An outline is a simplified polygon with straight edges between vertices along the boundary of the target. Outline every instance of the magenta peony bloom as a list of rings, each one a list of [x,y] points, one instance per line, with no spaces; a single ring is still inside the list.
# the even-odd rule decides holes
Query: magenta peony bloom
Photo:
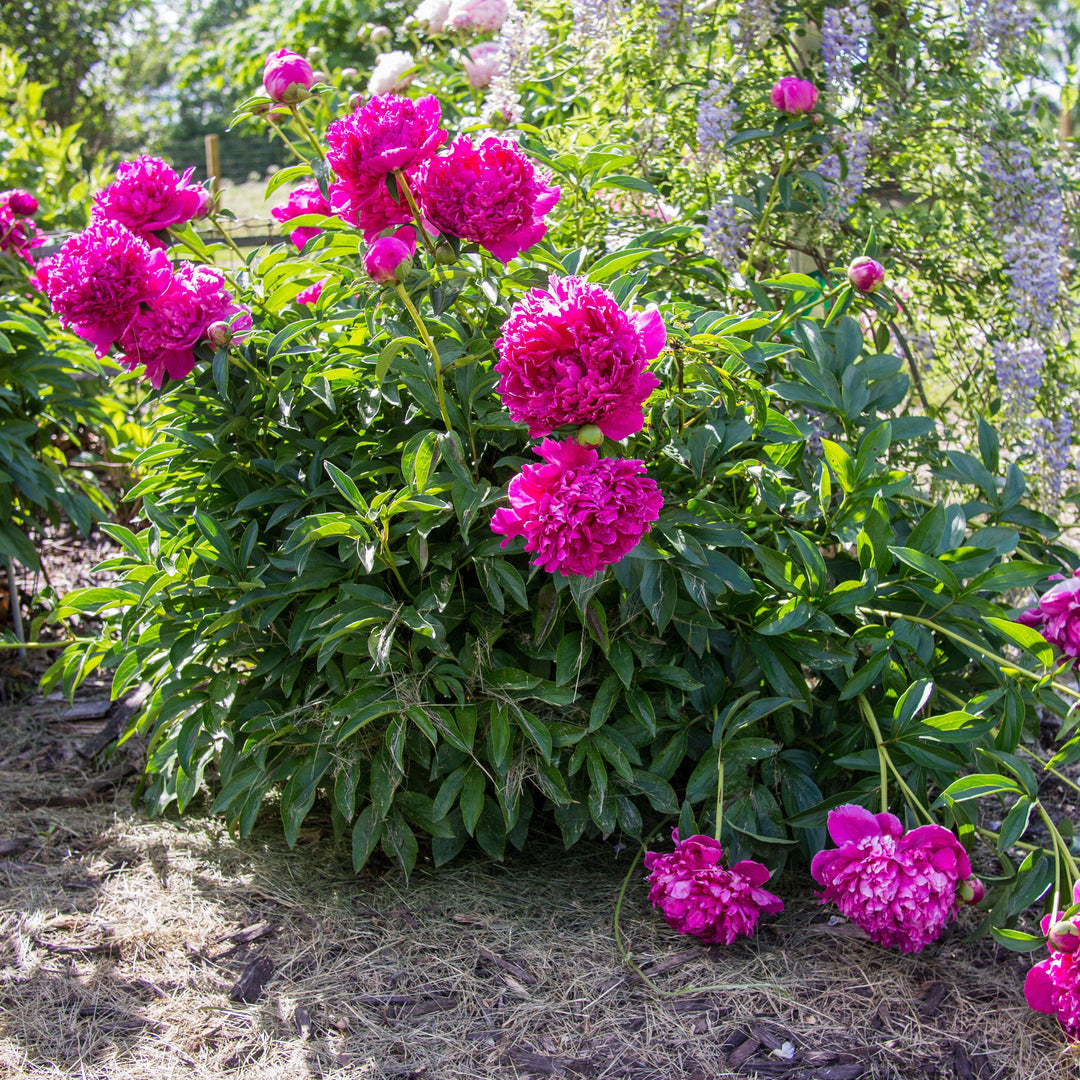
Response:
[[[225,275],[213,268],[184,261],[179,265],[166,290],[137,312],[120,338],[121,364],[129,370],[145,364],[145,378],[160,389],[166,374],[173,380],[179,380],[191,373],[195,363],[194,349],[201,341],[209,341],[212,326],[218,334],[217,323],[226,322],[233,333],[250,327],[251,319],[245,308],[235,303],[225,287]]]
[[[508,7],[505,0],[452,0],[445,21],[445,29],[465,29],[477,32],[492,32],[501,28],[508,15]]]
[[[403,282],[412,267],[412,258],[416,250],[416,238],[414,229],[409,226],[402,226],[391,236],[378,238],[371,245],[365,255],[364,262],[365,271],[377,283],[386,285]]]
[[[867,256],[861,256],[852,261],[847,271],[847,276],[852,285],[859,291],[863,293],[873,293],[881,287],[884,281],[884,269],[881,263]]]
[[[488,137],[475,149],[469,137],[461,137],[453,143],[447,154],[430,160],[422,176],[422,206],[425,217],[441,232],[478,243],[504,263],[541,240],[548,229],[542,218],[558,202],[560,190],[537,177],[533,164],[514,143]]]
[[[95,196],[91,222],[114,221],[124,226],[154,246],[167,246],[155,233],[174,225],[184,223],[204,212],[207,204],[207,194],[201,187],[188,185],[193,169],[188,169],[181,177],[161,159],[150,156],[142,156],[118,166],[116,180]]]
[[[298,304],[305,305],[314,305],[318,300],[325,286],[330,279],[326,278],[318,281],[297,293],[295,300]]]
[[[282,224],[300,216],[316,214],[339,217],[353,225],[357,224],[355,214],[351,214],[347,208],[334,209],[323,195],[316,182],[301,185],[291,192],[285,205],[271,209],[271,214],[275,220]],[[289,234],[290,239],[298,249],[302,249],[309,240],[323,231],[315,226],[304,226],[292,230]]]
[[[639,460],[599,458],[596,450],[573,441],[561,442],[546,440],[535,450],[545,464],[526,464],[508,485],[510,507],[497,510],[491,522],[493,531],[506,536],[503,547],[515,536],[525,537],[525,551],[535,553],[533,564],[564,575],[592,576],[602,568],[623,558],[650,528],[650,524],[658,518],[663,499],[657,483],[643,474],[646,466]]]
[[[873,941],[908,952],[918,951],[937,938],[956,910],[958,886],[971,875],[970,861],[962,845],[950,831],[939,825],[922,826],[904,834],[900,820],[890,813],[873,814],[862,807],[848,804],[829,811],[828,832],[839,848],[817,852],[810,868],[814,880],[825,887],[820,902],[834,901],[842,914],[864,930]]]
[[[37,280],[62,322],[94,345],[99,356],[104,355],[125,331],[142,304],[152,301],[167,289],[172,279],[172,270],[165,252],[150,245],[118,222],[100,219],[92,222],[85,231],[65,242],[58,256],[40,271]]]
[[[502,50],[498,43],[489,41],[472,45],[461,59],[470,86],[474,89],[482,89],[488,86],[495,75],[500,71]]]
[[[1039,962],[1030,969],[1025,980],[1024,992],[1027,1003],[1033,1010],[1056,1016],[1068,1036],[1073,1039],[1080,1039],[1080,952],[1052,951],[1050,957]],[[1047,934],[1051,927],[1052,916],[1048,915],[1042,919],[1042,933]],[[1080,903],[1080,881],[1073,887],[1073,903]]]
[[[770,101],[777,110],[790,115],[808,114],[814,110],[818,97],[818,90],[813,83],[794,76],[784,76],[774,84],[770,92]]]
[[[28,217],[15,212],[10,203],[6,204],[0,198],[0,252],[23,258],[29,265],[34,266],[34,260],[30,253],[45,243],[45,237]]]
[[[700,834],[680,842],[677,829],[671,834],[676,850],[671,855],[647,851],[644,861],[645,868],[649,870],[650,902],[662,912],[667,923],[679,933],[695,935],[710,943],[731,944],[737,936],[752,936],[761,914],[774,914],[783,911],[783,902],[776,896],[760,887],[770,879],[769,869],[756,862],[745,859],[727,870],[721,866],[722,848],[717,840]]]
[[[390,94],[375,97],[352,113],[332,123],[326,132],[329,148],[326,158],[342,183],[349,188],[367,188],[374,179],[383,182],[387,173],[413,169],[434,155],[447,138],[447,132],[439,127],[442,112],[438,101],[432,94],[416,101]]]
[[[666,343],[666,328],[655,305],[641,313],[625,314],[608,291],[575,277],[553,279],[547,290],[534,289],[513,307],[496,344],[501,358],[495,367],[501,376],[498,390],[513,420],[528,423],[530,437],[543,437],[564,424],[596,424],[607,438],[618,440],[640,431],[644,423],[643,403],[660,382],[645,366],[658,355]]]
[[[1075,658],[1080,666],[1080,568],[1076,568],[1072,577],[1061,580],[1059,575],[1053,575],[1059,581],[1042,595],[1037,606],[1020,614],[1017,621],[1037,629],[1047,641],[1057,646],[1067,656]]]
[[[272,100],[286,104],[292,104],[304,99],[315,80],[312,66],[307,59],[283,48],[270,54],[266,60],[263,76],[263,84],[265,92]]]
[[[29,217],[34,215],[39,207],[38,200],[29,192],[23,189],[10,189],[0,192],[0,209],[9,208],[12,214],[17,217]]]

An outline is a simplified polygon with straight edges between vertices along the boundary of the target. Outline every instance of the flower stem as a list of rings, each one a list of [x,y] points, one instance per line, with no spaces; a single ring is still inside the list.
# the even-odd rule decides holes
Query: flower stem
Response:
[[[754,274],[754,262],[762,241],[765,228],[771,213],[779,199],[779,187],[781,178],[785,175],[791,158],[791,147],[785,143],[783,158],[775,176],[765,205],[762,212],[754,239],[748,251],[747,259],[744,264],[743,274],[749,281]]]
[[[1050,833],[1055,847],[1055,851],[1059,851],[1068,867],[1073,883],[1080,879],[1080,869],[1064,841],[1058,830],[1040,802],[1036,800],[1034,804],[1044,824]]]
[[[407,179],[403,171],[399,171],[394,174],[400,191],[404,194],[407,203],[409,207],[423,242],[431,257],[433,266],[437,266],[435,247],[431,238],[423,224],[423,220]]]
[[[724,771],[723,749],[721,745],[718,753],[717,776],[717,790],[714,835],[717,843],[721,843],[721,831],[723,815]]]
[[[297,105],[290,105],[289,107],[293,117],[305,138],[315,151],[321,160],[325,160],[325,153],[321,145],[300,113]]]
[[[206,216],[211,222],[220,234],[225,243],[240,260],[242,265],[246,266],[246,260],[241,250],[222,225],[215,214],[211,213]]]
[[[300,161],[306,165],[311,165],[308,160],[296,147],[291,141],[280,126],[274,121],[268,118],[268,122],[272,130],[277,133],[288,148]]]
[[[898,785],[911,806],[922,814],[931,825],[936,821],[908,785],[888,754],[879,725],[868,700],[863,694],[858,694],[859,705],[864,717],[874,736],[882,772],[882,784],[883,812],[887,812],[887,771],[891,771]]]
[[[434,366],[436,391],[440,414],[448,432],[452,432],[453,428],[448,416],[441,362],[437,348],[431,337],[421,316],[404,287],[401,283],[395,283],[395,291],[406,307],[410,314],[425,346],[432,357]]]

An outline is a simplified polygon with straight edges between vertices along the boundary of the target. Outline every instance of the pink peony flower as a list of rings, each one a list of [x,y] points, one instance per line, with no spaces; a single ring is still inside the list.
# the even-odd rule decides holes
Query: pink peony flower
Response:
[[[305,305],[312,305],[316,304],[325,286],[330,279],[326,278],[316,282],[297,293],[295,300],[298,304]]]
[[[676,850],[671,855],[647,851],[643,865],[650,871],[649,901],[662,912],[667,923],[679,933],[695,935],[710,943],[731,944],[737,936],[752,936],[761,914],[774,914],[783,911],[783,902],[776,896],[760,887],[770,879],[770,870],[755,861],[743,860],[727,870],[721,866],[722,848],[717,840],[700,834],[680,842],[677,829],[671,834]]]
[[[45,243],[45,237],[28,217],[15,212],[10,203],[5,204],[0,198],[0,252],[23,258],[29,265],[34,266],[34,260],[30,253]]]
[[[447,138],[447,132],[439,127],[441,112],[438,100],[432,94],[416,101],[387,93],[374,98],[350,114],[332,123],[326,132],[329,148],[326,158],[342,183],[348,187],[365,188],[375,179],[383,181],[387,173],[413,169],[434,155]]]
[[[305,58],[284,48],[270,54],[266,60],[263,76],[263,84],[265,92],[272,100],[286,104],[292,104],[302,100],[307,96],[307,91],[315,81],[312,64]]]
[[[450,0],[422,0],[422,2],[416,9],[413,16],[417,24],[434,34],[442,33],[450,7]]]
[[[378,284],[401,283],[412,268],[412,258],[416,250],[416,238],[414,229],[409,226],[404,226],[396,231],[393,236],[377,238],[366,252],[364,259],[365,272]]]
[[[412,83],[417,65],[415,57],[410,53],[403,51],[392,51],[378,56],[368,84],[368,92],[377,95],[401,92]]]
[[[1024,992],[1027,1003],[1033,1010],[1056,1016],[1069,1038],[1080,1040],[1080,952],[1052,951],[1050,957],[1039,962],[1030,969],[1025,980]],[[1042,919],[1042,933],[1047,934],[1051,927],[1052,916],[1048,915]],[[1073,886],[1073,903],[1080,903],[1080,881]]]
[[[1060,580],[1053,586],[1041,596],[1037,606],[1020,614],[1017,621],[1037,629],[1047,641],[1057,646],[1067,656],[1075,658],[1080,666],[1080,566],[1069,579]]]
[[[0,192],[0,209],[9,208],[12,214],[17,217],[31,217],[37,212],[39,206],[38,201],[31,193],[23,189],[11,189]]]
[[[646,466],[639,460],[599,458],[596,450],[573,441],[561,442],[546,440],[535,450],[545,464],[526,464],[509,485],[510,508],[498,508],[491,522],[493,531],[506,536],[503,547],[515,536],[525,537],[525,551],[535,553],[533,564],[564,575],[592,576],[602,568],[623,558],[639,541],[658,517],[663,501],[657,482],[643,475]]]
[[[492,32],[501,28],[508,15],[508,7],[505,0],[452,0],[445,22],[445,29],[465,29],[477,32]]]
[[[201,187],[188,185],[194,169],[188,169],[181,177],[161,159],[150,156],[141,156],[117,166],[117,180],[95,195],[90,223],[115,220],[154,246],[166,246],[156,233],[171,226],[189,221],[204,211],[207,203],[207,193]]]
[[[618,440],[640,431],[644,423],[643,403],[660,382],[645,366],[660,353],[666,342],[666,328],[655,305],[640,313],[625,314],[608,291],[575,277],[553,279],[547,290],[534,289],[513,307],[496,344],[501,358],[494,368],[501,374],[498,391],[513,420],[528,423],[530,437],[543,437],[564,424],[595,424],[610,439]]]
[[[65,242],[58,256],[40,271],[37,280],[62,322],[94,345],[99,356],[104,355],[125,331],[142,304],[152,301],[167,289],[172,279],[172,270],[165,251],[155,248],[116,221],[100,219],[92,222],[85,231]]]
[[[861,293],[873,293],[881,287],[884,281],[884,269],[881,263],[868,256],[861,256],[852,261],[847,271],[847,276],[852,285]]]
[[[478,243],[505,263],[541,240],[548,229],[542,218],[558,202],[560,190],[537,178],[533,164],[514,143],[488,137],[475,149],[469,137],[461,137],[453,143],[447,154],[430,160],[422,175],[422,205],[425,216],[441,232]]]
[[[121,364],[130,371],[143,364],[146,370],[144,376],[156,388],[160,388],[167,373],[171,380],[183,380],[192,370],[195,363],[194,349],[201,341],[209,341],[210,329],[220,322],[227,322],[235,337],[236,332],[250,327],[251,319],[245,308],[235,303],[225,287],[225,275],[213,268],[184,261],[179,265],[166,290],[137,312],[120,338]]]
[[[370,243],[388,228],[412,221],[412,212],[403,195],[398,201],[391,196],[382,178],[372,178],[361,184],[348,185],[343,183],[335,183],[330,187],[331,205],[335,215],[357,223],[366,243]]]
[[[357,225],[356,217],[346,209],[335,210],[323,195],[317,184],[313,182],[302,185],[291,191],[285,206],[271,208],[271,214],[278,223],[284,224],[298,217],[315,214],[340,217],[351,224]],[[322,230],[315,226],[304,226],[292,230],[289,234],[290,239],[298,249],[302,249],[309,239],[319,234]]]
[[[774,84],[770,92],[770,101],[777,110],[790,115],[806,114],[812,112],[816,105],[819,92],[813,83],[794,76],[784,76]]]
[[[810,868],[814,880],[825,887],[820,902],[834,901],[842,914],[864,930],[873,941],[908,952],[918,951],[937,938],[956,911],[958,886],[971,875],[970,861],[962,845],[950,831],[939,825],[922,826],[904,834],[900,820],[890,813],[873,814],[862,807],[848,804],[829,811],[828,832],[839,848],[817,852]]]
[[[461,59],[470,86],[474,89],[481,89],[487,87],[493,78],[500,70],[501,49],[498,43],[489,41],[472,45]]]

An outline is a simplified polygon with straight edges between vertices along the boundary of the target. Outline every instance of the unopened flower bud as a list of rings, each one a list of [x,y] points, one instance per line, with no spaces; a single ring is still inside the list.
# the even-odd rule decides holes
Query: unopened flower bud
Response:
[[[209,325],[206,332],[208,341],[217,349],[226,347],[232,340],[233,336],[232,331],[228,323],[224,321],[218,321]]]
[[[847,276],[852,285],[859,291],[863,293],[873,293],[881,287],[884,281],[884,269],[881,263],[868,256],[861,256],[852,261],[847,271]]]
[[[964,903],[972,905],[979,903],[985,897],[985,886],[979,878],[971,876],[960,883],[957,889],[957,898]]]
[[[306,58],[313,66],[320,63],[324,57],[323,50],[317,46],[311,46],[306,51]]]
[[[376,25],[371,28],[369,39],[372,44],[380,44],[390,39],[392,33],[390,29],[384,25]]]
[[[367,23],[358,28],[356,35],[358,41],[362,43],[369,42],[371,27]]]
[[[445,241],[441,241],[435,248],[435,260],[440,265],[448,266],[455,264],[458,260],[458,255],[451,244]]]
[[[308,90],[315,80],[312,67],[307,59],[285,49],[279,49],[267,58],[263,76],[263,83],[266,94],[275,101],[287,104],[293,104],[309,96]]]
[[[344,81],[350,83],[354,83],[359,76],[359,72],[357,68],[353,67],[347,67],[342,69],[341,76]]]
[[[36,213],[39,205],[37,199],[29,192],[23,189],[14,189],[0,194],[0,205],[5,203],[13,215],[20,217],[30,217]]]
[[[594,424],[586,424],[579,428],[577,438],[578,442],[582,445],[587,446],[598,446],[602,444],[604,440],[604,435],[600,427]]]
[[[364,257],[364,267],[371,279],[377,283],[387,285],[397,284],[403,282],[412,268],[412,257],[416,249],[415,232],[411,226],[403,226],[392,236],[379,238],[372,243]]]
[[[814,111],[818,98],[818,89],[813,83],[794,76],[785,76],[776,82],[770,92],[770,101],[775,108],[788,115],[802,115]]]
[[[1072,954],[1077,952],[1080,947],[1080,929],[1075,922],[1070,919],[1063,919],[1051,927],[1048,936],[1048,941],[1051,949],[1057,952]]]
[[[329,84],[330,77],[328,72],[321,70],[317,70],[313,72],[314,83]]]
[[[362,93],[357,92],[350,95],[349,102],[350,107],[354,112],[359,109],[364,105],[365,99]]]

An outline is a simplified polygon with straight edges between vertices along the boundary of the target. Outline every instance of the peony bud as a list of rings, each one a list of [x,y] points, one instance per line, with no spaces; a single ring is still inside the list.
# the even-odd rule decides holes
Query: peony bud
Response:
[[[403,282],[412,268],[412,257],[416,249],[415,233],[412,227],[404,226],[397,230],[393,236],[379,238],[372,243],[364,257],[365,270],[374,282],[386,285],[397,284]]]
[[[957,896],[959,900],[966,904],[974,905],[979,903],[985,896],[985,886],[978,877],[970,876],[959,884],[957,891]]]
[[[287,104],[292,104],[304,99],[308,90],[315,80],[312,67],[307,59],[285,49],[281,49],[267,57],[263,78],[263,83],[266,94],[275,101]]]
[[[1051,949],[1057,952],[1070,954],[1075,953],[1080,949],[1080,929],[1075,922],[1069,919],[1063,919],[1050,928],[1048,936],[1048,942]]]
[[[578,431],[577,440],[581,445],[594,447],[602,444],[604,440],[604,435],[600,427],[595,424],[587,424],[580,427]]]
[[[380,44],[390,39],[392,33],[390,29],[384,25],[376,25],[371,28],[369,39],[372,44]]]
[[[435,261],[440,265],[448,266],[456,263],[459,259],[458,254],[450,243],[443,241],[435,247]]]
[[[321,70],[313,71],[313,78],[315,83],[325,84],[329,84],[330,80],[330,77],[328,72]]]
[[[353,67],[344,67],[341,72],[341,76],[344,81],[351,84],[357,80],[359,76],[359,72],[357,68]]]
[[[230,344],[233,338],[233,334],[231,328],[227,322],[223,321],[218,321],[209,325],[206,331],[207,340],[217,349],[223,348]]]
[[[774,107],[785,114],[800,115],[812,112],[817,104],[818,91],[814,83],[791,76],[785,76],[776,82],[770,92],[770,101]]]
[[[363,106],[365,102],[365,97],[361,92],[357,92],[350,95],[349,102],[350,109],[355,112]]]
[[[7,206],[14,215],[20,217],[30,217],[37,212],[39,205],[37,199],[30,193],[23,189],[14,189],[0,194],[0,205],[6,202]]]
[[[880,263],[868,256],[861,256],[852,261],[847,271],[847,276],[852,285],[859,291],[863,293],[873,293],[881,287],[884,281],[884,268]]]
[[[324,57],[323,50],[317,46],[311,46],[306,51],[306,58],[313,66],[320,63]]]

